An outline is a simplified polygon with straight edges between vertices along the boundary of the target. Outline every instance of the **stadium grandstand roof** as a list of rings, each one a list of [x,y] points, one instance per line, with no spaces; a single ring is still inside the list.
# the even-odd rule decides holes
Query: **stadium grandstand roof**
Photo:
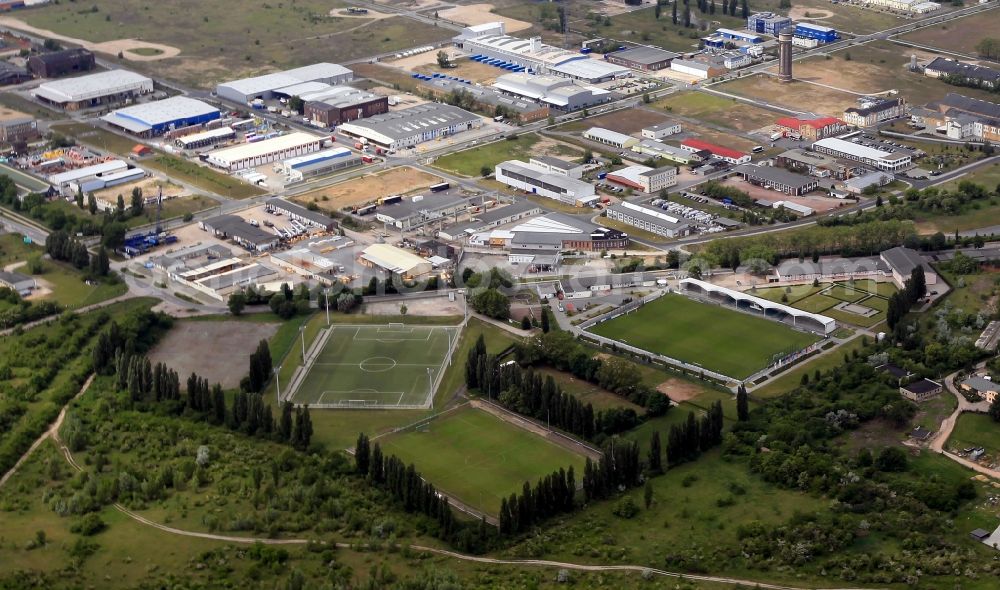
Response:
[[[759,297],[712,284],[701,280],[690,278],[680,280],[680,286],[694,286],[705,292],[725,295],[736,301],[744,301],[755,305],[764,310],[777,310],[796,318],[802,317],[811,319],[823,326],[825,333],[831,333],[836,327],[836,320],[830,317],[797,309],[790,306],[775,302]]]

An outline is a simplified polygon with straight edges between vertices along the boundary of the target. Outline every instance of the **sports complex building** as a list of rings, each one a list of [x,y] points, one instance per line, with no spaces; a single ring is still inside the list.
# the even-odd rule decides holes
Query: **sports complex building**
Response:
[[[102,121],[140,137],[150,137],[162,134],[167,131],[195,125],[201,125],[220,118],[220,110],[201,101],[182,96],[176,96],[157,101],[135,105],[116,110],[102,117]]]
[[[70,78],[43,83],[32,92],[33,96],[43,102],[68,110],[77,110],[109,104],[119,103],[154,91],[154,84],[151,78],[129,71],[116,69],[74,78]]]
[[[682,291],[704,296],[710,299],[733,306],[741,310],[761,313],[768,318],[783,321],[790,318],[793,326],[809,331],[827,335],[832,334],[837,328],[836,320],[827,316],[808,312],[752,295],[712,284],[701,280],[690,278],[680,280],[679,286]]]

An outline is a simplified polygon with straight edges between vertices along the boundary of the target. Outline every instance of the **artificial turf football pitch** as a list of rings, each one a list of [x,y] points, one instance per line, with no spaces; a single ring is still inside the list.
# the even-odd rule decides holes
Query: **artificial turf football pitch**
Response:
[[[466,406],[436,418],[421,426],[391,435],[378,441],[386,455],[395,455],[407,463],[413,463],[422,476],[438,488],[467,504],[493,515],[498,515],[501,499],[520,492],[525,481],[534,483],[539,479],[561,468],[573,466],[577,483],[581,482],[585,458],[520,427],[508,423],[485,411],[470,406]]]
[[[457,337],[458,329],[450,327],[389,325],[345,326],[336,325],[329,328],[330,332],[321,350],[307,368],[307,374],[292,396],[292,401],[300,404],[323,405],[341,405],[345,407],[378,407],[411,406],[429,403],[434,394],[432,386],[445,367],[450,343]]]
[[[668,294],[632,312],[589,328],[593,333],[738,379],[743,379],[768,366],[776,355],[797,351],[820,339],[815,335],[798,331],[778,322],[716,305],[703,303],[678,294]]]

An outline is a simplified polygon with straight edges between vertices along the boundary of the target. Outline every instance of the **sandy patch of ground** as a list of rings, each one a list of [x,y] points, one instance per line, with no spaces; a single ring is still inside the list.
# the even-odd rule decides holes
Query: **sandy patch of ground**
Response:
[[[17,261],[19,262],[14,262],[7,265],[2,269],[6,272],[12,272],[26,265],[27,265],[27,261]]]
[[[625,5],[621,0],[604,0],[598,4],[600,5],[599,14],[612,16],[626,13],[634,10],[638,7],[629,6]]]
[[[382,172],[353,179],[343,183],[295,196],[292,200],[305,205],[311,202],[315,202],[322,207],[338,210],[368,203],[380,197],[409,193],[425,188],[440,181],[440,177],[407,166],[390,169]]]
[[[793,21],[804,20],[814,20],[827,19],[836,16],[834,12],[827,10],[798,6],[793,6],[790,10],[788,15]]]
[[[393,96],[397,97],[399,101],[398,105],[390,108],[390,110],[397,110],[419,105],[430,101],[412,94],[403,94],[398,90],[384,86],[375,86],[368,91],[381,96]]]
[[[442,3],[437,0],[374,0],[378,3],[383,4],[390,4],[396,8],[403,8],[418,11],[442,5]]]
[[[779,82],[775,76],[759,74],[741,78],[719,85],[717,89],[739,95],[756,98],[803,112],[811,112],[840,117],[845,108],[856,106],[857,95],[849,92],[841,91],[798,80],[785,84]],[[812,79],[812,72],[797,61],[794,72],[795,78]],[[834,83],[845,84],[847,77],[841,77]]]
[[[678,403],[690,400],[699,396],[704,391],[701,387],[690,382],[675,378],[671,378],[659,384],[656,390],[669,396],[672,401]]]
[[[358,18],[364,18],[378,20],[386,19],[394,17],[396,15],[384,13],[369,9],[367,13],[361,14],[349,13],[347,8],[341,9],[332,9],[328,14],[333,17]]]
[[[133,61],[156,61],[175,57],[181,53],[180,49],[172,46],[133,39],[120,39],[91,45],[90,50],[116,55],[121,52],[124,58]],[[149,49],[158,51],[159,53],[148,55],[137,53],[135,49]]]
[[[465,310],[462,302],[459,297],[454,301],[449,301],[447,297],[430,297],[430,298],[406,300],[407,315],[420,316],[464,316]],[[399,315],[402,301],[393,301],[389,302],[364,303],[363,313],[371,315]]]
[[[457,67],[451,68],[440,68],[436,62],[436,56],[433,62],[416,67],[415,70],[428,75],[439,73],[477,82],[485,86],[495,83],[496,77],[508,72],[498,68],[470,60],[461,60],[454,62]],[[394,62],[393,65],[398,65],[399,62]]]
[[[163,362],[178,372],[183,380],[193,372],[205,378],[211,383],[221,383],[225,389],[237,387],[241,378],[246,375],[249,355],[255,350],[260,340],[270,338],[277,331],[279,324],[232,320],[228,321],[197,321],[177,322],[167,335],[148,355],[152,363]]]
[[[101,190],[94,192],[95,198],[107,200],[115,200],[119,194],[130,195],[134,188],[140,188],[144,197],[149,197],[157,195],[161,187],[164,200],[186,195],[188,192],[184,187],[158,179],[154,177],[148,177],[138,182],[131,183]]]
[[[134,61],[155,61],[175,57],[181,53],[180,49],[175,47],[133,39],[125,39],[96,43],[63,35],[47,30],[34,27],[19,19],[10,17],[0,17],[0,25],[21,30],[41,36],[68,42],[90,50],[116,55],[121,51],[126,59]],[[163,53],[153,55],[139,55],[132,50],[146,48],[158,50]]]
[[[399,59],[385,60],[381,62],[387,65],[407,71],[423,66],[437,65],[437,51],[432,50]],[[450,58],[454,59],[463,55],[460,50],[453,48],[443,48],[442,50],[446,52]]]
[[[491,4],[484,3],[459,6],[439,12],[440,17],[469,25],[475,25],[500,21],[505,22],[505,29],[508,34],[528,29],[532,27],[531,23],[496,14],[490,11],[495,7]]]
[[[535,154],[542,155],[547,155],[555,157],[581,157],[584,151],[577,146],[553,139],[552,137],[540,135],[538,141],[532,146],[532,150]]]

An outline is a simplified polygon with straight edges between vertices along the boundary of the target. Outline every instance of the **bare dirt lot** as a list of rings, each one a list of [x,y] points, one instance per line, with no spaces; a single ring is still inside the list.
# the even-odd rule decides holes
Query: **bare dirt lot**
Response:
[[[638,134],[644,127],[665,121],[668,117],[648,110],[638,109],[627,109],[594,117],[580,123],[572,123],[564,128],[568,130],[579,130],[584,131],[591,127],[599,127],[626,134]]]
[[[442,68],[438,66],[435,57],[431,62],[424,65],[417,66],[415,70],[425,74],[444,73],[444,74],[478,82],[484,85],[490,85],[495,81],[496,77],[508,72],[502,69],[482,63],[469,60],[461,60],[454,62],[457,67],[451,68]],[[394,61],[393,65],[397,65]]]
[[[828,19],[834,16],[835,13],[829,10],[818,9],[800,6],[793,6],[788,13],[789,18],[795,21],[804,20],[821,20]]]
[[[110,201],[114,201],[118,194],[130,194],[133,189],[139,188],[145,196],[150,196],[157,195],[161,188],[164,200],[182,196],[190,193],[184,187],[152,177],[148,177],[138,182],[99,190],[94,192],[96,198]]]
[[[1000,10],[994,9],[961,18],[942,25],[931,26],[902,36],[904,40],[964,53],[971,55],[976,55],[975,46],[985,37],[994,36],[1000,28]]]
[[[716,86],[720,90],[777,104],[796,111],[820,113],[825,115],[841,117],[845,108],[856,105],[857,95],[804,82],[795,81],[785,84],[779,83],[776,77],[762,74],[742,78]],[[796,64],[795,76],[800,76],[800,68]]]
[[[665,394],[674,402],[678,403],[690,400],[695,398],[704,392],[702,388],[690,382],[675,378],[671,378],[661,383],[657,386],[657,390]]]
[[[408,193],[426,188],[440,181],[440,177],[429,174],[411,167],[400,167],[353,179],[343,183],[297,195],[292,200],[304,205],[314,202],[323,207],[337,210],[362,205],[381,197]]]
[[[463,6],[459,6],[439,12],[440,17],[469,25],[474,25],[500,21],[505,22],[505,29],[508,34],[528,29],[532,27],[531,23],[499,15],[491,11],[495,5],[483,3],[484,4],[471,4]]]
[[[78,45],[86,49],[116,55],[121,52],[124,58],[134,61],[155,61],[175,57],[181,53],[180,49],[172,46],[133,39],[120,39],[96,43],[63,35],[47,30],[31,26],[19,19],[10,17],[0,17],[0,25],[8,26],[46,37],[64,41]]]
[[[278,330],[278,323],[231,321],[178,321],[167,335],[148,355],[152,363],[163,362],[172,367],[184,379],[193,372],[205,378],[211,383],[219,383],[226,389],[239,386],[239,381],[246,373],[246,360],[256,348],[260,340],[269,338]]]
[[[445,297],[432,297],[424,299],[415,299],[405,301],[407,308],[407,315],[422,316],[461,316],[465,314],[463,303],[458,298],[454,301],[450,301]],[[399,315],[401,301],[393,302],[380,302],[364,304],[363,313],[371,315]]]

